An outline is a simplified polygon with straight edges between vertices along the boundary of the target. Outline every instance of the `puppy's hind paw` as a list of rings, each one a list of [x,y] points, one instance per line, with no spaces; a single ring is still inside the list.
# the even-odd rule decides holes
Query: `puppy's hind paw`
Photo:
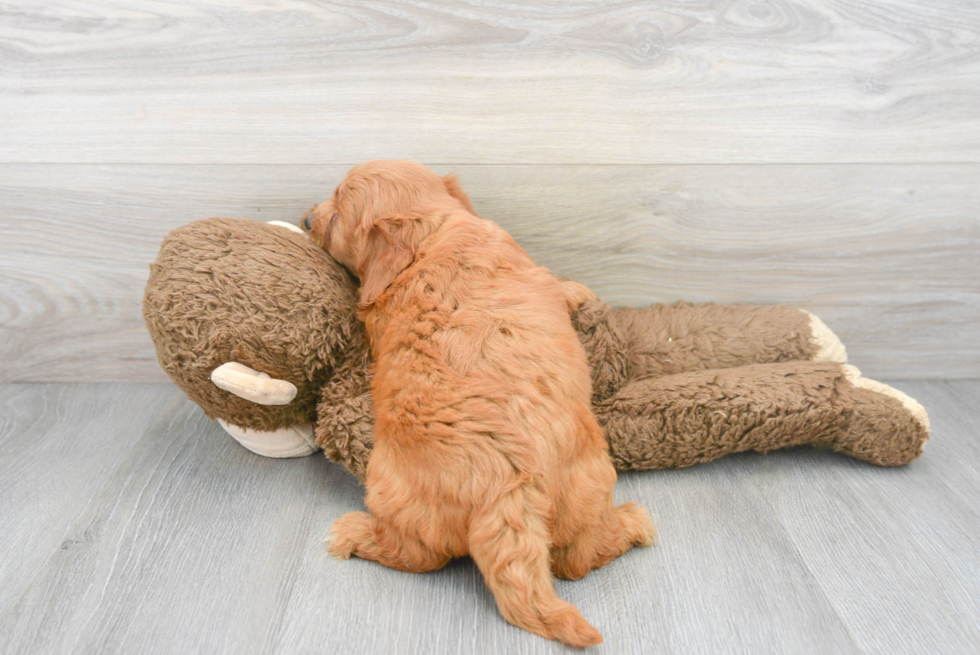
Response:
[[[371,529],[371,515],[365,512],[352,512],[335,521],[331,528],[325,541],[328,545],[328,553],[333,557],[339,559],[348,559],[358,554],[358,549],[373,543],[373,535]]]
[[[656,530],[646,509],[635,503],[627,502],[616,509],[619,521],[632,545],[641,546],[650,546],[656,543]]]
[[[336,559],[349,559],[354,555],[355,545],[349,540],[338,536],[331,531],[324,540],[327,546],[328,555]]]

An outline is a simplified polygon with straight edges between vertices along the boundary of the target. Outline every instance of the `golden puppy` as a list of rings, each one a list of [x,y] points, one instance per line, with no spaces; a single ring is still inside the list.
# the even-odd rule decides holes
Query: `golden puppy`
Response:
[[[557,598],[551,574],[576,580],[637,544],[651,544],[655,531],[645,510],[632,502],[614,508],[612,492],[616,477],[602,432],[590,410],[590,378],[586,357],[570,321],[567,296],[556,276],[538,266],[497,224],[478,218],[453,177],[442,178],[413,162],[377,161],[354,167],[328,202],[315,207],[304,220],[311,238],[361,279],[359,309],[366,326],[376,364],[372,386],[376,417],[376,443],[367,471],[367,512],[353,512],[339,519],[332,526],[330,554],[344,558],[355,555],[409,572],[434,571],[451,559],[469,554],[481,570],[505,619],[532,632],[579,647],[600,643],[601,636],[572,605]]]

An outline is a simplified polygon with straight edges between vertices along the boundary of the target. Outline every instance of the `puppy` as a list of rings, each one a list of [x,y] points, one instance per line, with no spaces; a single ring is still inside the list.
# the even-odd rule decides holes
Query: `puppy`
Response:
[[[651,544],[655,531],[645,510],[632,502],[615,508],[612,493],[616,477],[601,430],[590,410],[591,389],[588,362],[569,318],[569,307],[578,302],[547,269],[539,268],[501,227],[478,217],[453,176],[442,178],[418,163],[379,160],[354,167],[327,202],[315,207],[303,220],[311,239],[360,279],[359,315],[365,322],[375,362],[372,390],[376,415],[376,443],[367,471],[367,512],[348,513],[332,525],[330,554],[344,559],[354,555],[409,572],[432,571],[467,553],[475,560],[507,621],[542,636],[580,647],[600,643],[601,637],[574,606],[557,598],[551,574],[576,580],[635,546]],[[583,287],[576,285],[569,292],[580,295]]]

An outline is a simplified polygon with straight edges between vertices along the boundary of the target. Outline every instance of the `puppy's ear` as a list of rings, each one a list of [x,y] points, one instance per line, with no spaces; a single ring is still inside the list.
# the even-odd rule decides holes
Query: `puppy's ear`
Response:
[[[375,220],[367,232],[358,271],[361,282],[359,305],[361,311],[366,310],[393,281],[396,276],[411,264],[415,257],[418,244],[420,240],[421,221],[417,218],[401,216],[390,216]]]
[[[463,191],[455,174],[449,174],[442,178],[446,188],[449,194],[460,201],[469,213],[476,215],[475,211],[468,196]]]

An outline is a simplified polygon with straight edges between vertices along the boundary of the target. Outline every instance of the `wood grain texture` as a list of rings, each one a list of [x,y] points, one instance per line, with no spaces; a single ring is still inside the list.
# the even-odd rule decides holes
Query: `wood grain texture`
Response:
[[[661,475],[621,474],[616,491],[616,499],[638,501],[649,507],[659,530],[660,546],[632,551],[581,581],[557,583],[558,595],[576,605],[604,636],[604,644],[593,652],[641,655],[648,653],[762,652],[779,643],[781,652],[858,653],[845,626],[787,540],[771,509],[751,493],[752,488],[721,467],[705,467]],[[361,653],[566,653],[562,646],[533,637],[499,620],[493,599],[472,562],[463,559],[432,575],[394,574],[363,560],[338,561],[327,559],[312,545],[296,584],[277,646],[281,652],[308,652],[327,644],[333,649]],[[344,598],[343,605],[322,603],[323,598]],[[361,508],[359,497],[345,506],[345,510]]]
[[[745,466],[744,476],[751,478],[786,530],[793,545],[841,617],[862,652],[915,653],[926,651],[949,653],[973,651],[980,647],[979,538],[976,527],[980,521],[980,476],[974,464],[980,456],[976,427],[976,409],[980,401],[980,383],[910,382],[895,385],[921,401],[931,414],[933,437],[921,459],[908,467],[882,470],[842,458],[838,466],[822,470],[818,484],[810,477],[824,455],[807,451],[790,462],[766,461],[759,466]]]
[[[846,343],[852,362],[872,378],[980,377],[980,217],[980,165],[957,165],[738,166],[435,166],[441,172],[457,171],[480,213],[508,229],[538,262],[588,285],[610,304],[640,306],[655,302],[790,303],[819,314]],[[328,196],[347,166],[248,166],[0,165],[0,207],[4,237],[0,244],[0,377],[4,381],[164,380],[139,313],[143,287],[162,238],[172,228],[212,215],[297,221],[306,209]]]
[[[52,553],[73,548],[87,540],[86,534],[70,533],[69,527],[84,511],[91,498],[115,475],[119,475],[119,468],[131,454],[131,445],[124,440],[131,435],[142,433],[165,406],[182,396],[180,390],[146,386],[135,388],[89,384],[68,386],[30,385],[3,385],[0,389],[0,499],[0,532],[4,555],[0,560],[0,614],[8,611],[34,579]]]
[[[167,401],[164,411],[143,415],[131,386],[113,385],[103,401],[116,401],[123,392],[122,406],[130,415],[155,417],[151,425],[134,434],[119,421],[104,428],[105,452],[118,448],[124,457],[112,475],[94,487],[79,491],[77,500],[85,509],[75,515],[53,513],[66,537],[53,545],[34,544],[47,558],[14,569],[28,584],[0,614],[0,649],[4,652],[94,653],[261,652],[273,635],[289,598],[299,556],[319,498],[330,496],[323,470],[331,465],[324,459],[266,460],[241,448],[170,385],[142,385],[134,388]],[[26,474],[11,476],[15,490],[32,490],[49,482],[50,475],[40,469],[41,460]],[[55,445],[71,435],[64,429],[51,429],[43,438]],[[25,536],[20,531],[2,533],[9,546]],[[38,513],[46,508],[33,503],[29,508]]]
[[[716,0],[525,2],[241,2],[66,1],[6,3],[0,12],[0,162],[195,163],[344,163],[384,157],[447,163],[705,163],[980,162],[980,4],[958,0],[869,0],[862,2],[783,0]]]
[[[6,554],[0,598],[0,651],[7,653],[293,653],[297,652],[530,654],[566,652],[564,648],[508,625],[500,616],[475,566],[466,558],[432,574],[410,575],[360,560],[332,561],[321,542],[334,518],[360,507],[363,489],[343,470],[318,456],[295,460],[266,460],[243,450],[170,385],[59,385],[0,385],[0,444],[8,453],[24,433],[34,445],[0,470],[0,546]],[[832,453],[806,449],[739,455],[682,470],[628,473],[619,477],[615,497],[647,504],[659,530],[659,545],[631,552],[581,581],[557,583],[560,596],[577,604],[606,637],[595,653],[966,653],[980,647],[980,561],[976,425],[980,417],[980,381],[896,383],[924,403],[933,417],[933,438],[922,458],[906,468],[882,469]]]
[[[213,215],[293,221],[327,195],[350,164],[373,158],[410,158],[459,173],[481,214],[502,224],[541,263],[589,285],[613,305],[677,300],[798,304],[822,316],[847,344],[852,362],[873,378],[980,377],[980,3],[957,0],[765,0],[370,2],[129,0],[15,1],[0,5],[0,382],[117,380],[125,384],[0,385],[0,653],[552,653],[566,649],[505,624],[473,563],[461,559],[437,573],[411,576],[362,561],[331,561],[321,541],[333,519],[361,506],[362,487],[320,456],[288,461],[261,459],[238,446],[170,384],[132,384],[164,380],[138,310],[150,263],[168,229]],[[557,586],[607,638],[595,653],[960,653],[980,651],[980,475],[977,471],[980,381],[898,383],[924,404],[933,419],[933,438],[921,460],[903,469],[881,469],[811,449],[740,455],[690,469],[622,475],[615,494],[648,505],[661,534],[657,548],[634,551],[583,580]]]

